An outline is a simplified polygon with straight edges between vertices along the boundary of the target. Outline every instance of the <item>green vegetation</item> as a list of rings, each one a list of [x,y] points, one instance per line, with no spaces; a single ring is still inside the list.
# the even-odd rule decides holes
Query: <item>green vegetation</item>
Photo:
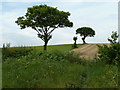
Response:
[[[15,21],[20,27],[22,29],[26,29],[24,28],[30,27],[34,30],[37,31],[38,35],[39,38],[44,41],[45,45],[44,43],[44,50],[47,50],[47,46],[48,42],[52,37],[52,32],[57,28],[72,27],[73,25],[73,23],[69,21],[68,16],[70,16],[70,13],[68,12],[60,11],[56,8],[45,5],[37,5],[39,6],[34,6],[27,9],[27,11],[26,15],[23,16],[18,18],[17,21]]]
[[[117,36],[117,32],[112,32],[111,39],[109,37],[108,40],[111,44],[110,46],[105,45],[101,46],[97,46],[99,47],[99,53],[98,51],[100,59],[100,60],[104,61],[106,63],[110,64],[114,64],[119,65],[120,63],[120,45],[117,41],[117,40],[119,36],[118,34]]]
[[[106,63],[112,64],[116,64],[116,65],[120,63],[120,44],[112,44],[114,45],[106,46],[108,45],[100,46],[99,47],[99,53],[98,51],[100,59],[100,60],[104,61]]]
[[[94,37],[95,33],[95,32],[92,28],[88,27],[80,27],[82,28],[78,28],[76,31],[76,34],[81,34],[79,35],[84,37],[82,37],[83,43],[83,44],[87,43],[85,41],[86,37]]]
[[[18,58],[22,56],[28,55],[30,52],[31,51],[34,49],[35,50],[37,51],[35,52],[43,51],[43,46],[38,46],[34,47],[14,47],[8,48],[10,47],[4,47],[2,53],[3,62],[6,58],[11,57]],[[66,51],[66,52],[71,50],[72,48],[72,44],[65,44],[63,45],[52,45],[48,46],[48,52],[54,51],[58,50],[64,52],[62,51]],[[79,43],[78,46],[81,46]]]
[[[111,37],[112,38],[108,38],[108,41],[111,41],[109,42],[113,44],[117,43],[117,38],[118,40],[119,35],[117,35],[117,30],[115,33],[113,30]]]
[[[76,43],[77,39],[77,37],[73,37],[74,43],[72,47],[74,48],[78,48]]]
[[[105,63],[101,61],[97,61],[96,59],[96,62],[92,61],[87,61],[79,58],[79,56],[69,52],[70,51],[72,47],[71,46],[73,45],[55,45],[51,46],[48,46],[48,49],[49,48],[47,52],[43,51],[42,47],[25,47],[23,48],[28,48],[25,50],[30,50],[28,54],[18,57],[6,57],[3,63],[3,74],[2,72],[3,78],[3,88],[13,88],[11,87],[18,88],[117,88],[118,86],[118,67],[115,65],[110,65]],[[18,53],[21,49],[24,47],[20,47],[18,49],[17,47]],[[12,53],[12,49],[16,49],[16,48],[7,48],[10,49]],[[77,45],[80,46],[82,45]]]
[[[27,13],[23,16],[18,18],[15,22],[18,26],[19,25],[21,29],[29,28],[30,27],[37,32],[38,37],[44,42],[44,46],[32,47],[10,47],[10,43],[4,44],[3,43],[2,53],[2,57],[1,54],[0,57],[1,59],[1,56],[3,60],[2,64],[0,59],[0,71],[2,69],[2,81],[2,87],[5,88],[118,88],[119,86],[119,82],[120,72],[118,69],[119,64],[120,60],[120,46],[117,42],[117,38],[118,38],[117,32],[114,32],[108,40],[112,43],[111,46],[99,46],[99,58],[96,57],[94,60],[86,60],[79,57],[81,56],[71,51],[74,48],[80,47],[81,45],[76,45],[77,37],[73,37],[74,43],[74,45],[67,44],[65,45],[54,45],[48,46],[48,50],[47,49],[47,45],[49,41],[52,37],[52,33],[55,29],[60,28],[69,27],[73,27],[73,23],[69,20],[70,13],[68,12],[60,11],[56,8],[45,5],[39,5],[37,6],[30,7],[27,9]],[[82,35],[83,44],[87,43],[85,41],[86,37],[94,37],[95,33],[95,32],[92,28],[88,27],[83,27],[76,30],[76,34],[80,34],[81,37]]]

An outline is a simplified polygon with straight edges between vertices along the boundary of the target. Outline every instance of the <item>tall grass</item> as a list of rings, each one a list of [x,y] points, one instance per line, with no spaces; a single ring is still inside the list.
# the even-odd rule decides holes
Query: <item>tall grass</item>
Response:
[[[86,61],[79,58],[79,56],[72,53],[68,53],[68,52],[71,48],[70,45],[64,46],[51,46],[48,47],[48,51],[47,52],[37,49],[41,47],[32,47],[29,53],[25,55],[21,55],[20,57],[11,57],[5,58],[4,62],[3,63],[3,74],[2,72],[3,78],[2,77],[3,84],[3,88],[48,88],[117,88],[118,86],[118,67],[114,65],[108,65],[100,61],[95,61],[97,62],[91,61]],[[22,50],[23,49],[19,48],[20,49]]]

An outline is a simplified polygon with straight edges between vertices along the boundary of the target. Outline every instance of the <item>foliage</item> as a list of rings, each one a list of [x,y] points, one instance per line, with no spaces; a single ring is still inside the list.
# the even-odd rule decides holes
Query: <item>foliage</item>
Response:
[[[108,39],[109,42],[110,40],[111,45],[110,46],[104,45],[103,46],[99,46],[99,52],[98,50],[99,56],[99,58],[104,61],[106,62],[104,63],[112,64],[116,64],[120,63],[120,44],[118,43],[116,42],[118,41],[116,41],[119,35],[117,35],[117,32],[112,32],[111,39]]]
[[[73,40],[76,41],[77,39],[77,37],[73,37]]]
[[[99,53],[98,51],[99,55],[100,60],[102,60],[109,64],[115,64],[120,63],[120,44],[113,44],[115,45],[107,46],[108,45],[99,46]]]
[[[78,56],[80,55],[73,52],[68,52],[70,53],[66,53],[65,56],[65,57],[69,62],[74,63],[80,64],[83,65],[87,65],[87,63],[85,59],[82,59]]]
[[[88,27],[80,27],[82,28],[78,28],[76,31],[76,34],[81,34],[79,35],[84,37],[82,38],[84,45],[86,42],[85,41],[86,37],[94,37],[95,33],[95,32],[92,28]]]
[[[117,35],[117,31],[115,32],[113,31],[111,37],[111,39],[109,38],[108,37],[108,41],[111,41],[109,42],[113,44],[117,43],[117,38],[118,40],[119,35]]]
[[[69,50],[70,49],[66,47],[70,47],[72,45],[60,45],[56,46],[48,46],[49,50],[47,52],[41,51],[37,48],[41,48],[39,47],[31,47],[31,49],[32,49],[28,55],[23,55],[19,57],[13,58],[15,57],[7,57],[3,63],[2,68],[3,69],[2,76],[2,81],[3,88],[117,88],[118,86],[117,81],[118,71],[117,66],[113,65],[108,65],[102,62],[98,61],[96,62],[92,61],[88,61],[80,59],[78,55],[77,55],[72,52],[70,53],[65,51]],[[56,47],[60,49],[56,51]],[[19,49],[23,50],[23,49],[19,47]],[[11,51],[13,50],[12,48]],[[61,49],[62,47],[62,51]]]
[[[76,43],[77,39],[77,37],[73,37],[74,43],[72,46],[74,48],[78,48]]]
[[[22,56],[28,55],[31,51],[32,49],[24,47],[19,48],[15,47],[17,48],[3,48],[2,51],[2,57],[3,61],[7,58],[18,58]]]
[[[27,9],[27,11],[26,15],[18,18],[16,22],[21,28],[22,29],[26,29],[24,28],[30,27],[36,31],[37,31],[38,35],[38,37],[42,39],[43,40],[45,44],[44,45],[44,50],[46,50],[47,45],[48,41],[52,38],[52,32],[57,28],[72,27],[73,25],[73,23],[69,21],[68,16],[70,16],[70,13],[68,12],[60,11],[56,8],[51,7],[46,5],[41,5],[37,6],[34,6],[30,8]]]

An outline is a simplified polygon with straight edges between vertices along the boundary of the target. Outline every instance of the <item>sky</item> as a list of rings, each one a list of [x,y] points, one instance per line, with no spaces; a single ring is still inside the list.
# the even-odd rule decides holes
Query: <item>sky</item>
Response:
[[[2,47],[2,44],[5,43],[11,43],[11,46],[42,46],[44,43],[41,39],[37,37],[37,32],[34,30],[30,28],[22,29],[21,31],[20,27],[14,22],[16,21],[18,17],[24,16],[27,11],[27,8],[30,7],[37,5],[46,4],[49,6],[54,7],[58,7],[56,8],[62,11],[70,12],[69,20],[73,22],[73,27],[71,28],[65,27],[67,28],[57,28],[52,34],[52,38],[49,42],[48,45],[66,44],[70,44],[74,43],[73,38],[75,36],[79,37],[78,38],[77,43],[82,43],[82,41],[80,35],[76,35],[76,29],[77,29],[81,27],[91,27],[94,31],[95,29],[96,34],[94,37],[90,37],[86,38],[86,42],[89,43],[108,43],[107,38],[111,36],[112,31],[118,31],[118,2],[114,0],[110,0],[105,2],[97,2],[94,0],[92,0],[88,2],[88,0],[82,1],[84,0],[76,1],[58,1],[60,0],[53,1],[55,0],[51,1],[36,0],[31,2],[27,2],[24,0],[19,2],[15,2],[15,0],[6,0],[3,2],[2,0],[0,3],[0,12],[0,21],[3,21],[1,22],[0,23],[0,35],[2,39],[0,39],[0,47]],[[27,0],[29,1],[31,0]]]

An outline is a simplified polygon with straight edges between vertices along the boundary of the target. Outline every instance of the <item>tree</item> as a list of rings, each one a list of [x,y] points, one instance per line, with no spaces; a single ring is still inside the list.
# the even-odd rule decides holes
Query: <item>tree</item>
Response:
[[[3,49],[5,49],[5,43],[3,43]]]
[[[26,29],[24,28],[30,27],[36,31],[37,31],[38,34],[37,34],[39,38],[41,38],[44,42],[45,43],[44,46],[44,50],[47,50],[47,46],[48,42],[52,37],[52,32],[57,28],[72,27],[73,25],[73,23],[69,21],[68,16],[70,16],[70,13],[68,12],[60,11],[56,8],[51,7],[46,5],[41,5],[37,6],[34,6],[27,9],[27,11],[26,15],[23,16],[18,18],[17,21],[15,21],[21,28],[22,29]]]
[[[119,35],[117,35],[117,32],[112,32],[111,39],[108,38],[108,42],[109,40],[111,44],[110,46],[104,45],[101,46],[99,45],[98,44],[99,48],[98,54],[100,59],[100,60],[104,61],[109,64],[120,64],[120,45],[117,41]]]
[[[115,32],[113,31],[111,37],[111,39],[109,38],[108,37],[108,41],[111,41],[109,42],[113,44],[117,43],[117,38],[118,40],[119,35],[117,35],[117,31]]]
[[[82,37],[83,43],[83,44],[87,43],[85,41],[86,37],[94,37],[95,33],[95,32],[92,28],[88,27],[81,27],[83,28],[79,28],[76,30],[76,34],[81,34],[79,35],[84,37]]]
[[[73,37],[74,43],[73,48],[77,48],[77,43],[76,45],[77,37]]]

